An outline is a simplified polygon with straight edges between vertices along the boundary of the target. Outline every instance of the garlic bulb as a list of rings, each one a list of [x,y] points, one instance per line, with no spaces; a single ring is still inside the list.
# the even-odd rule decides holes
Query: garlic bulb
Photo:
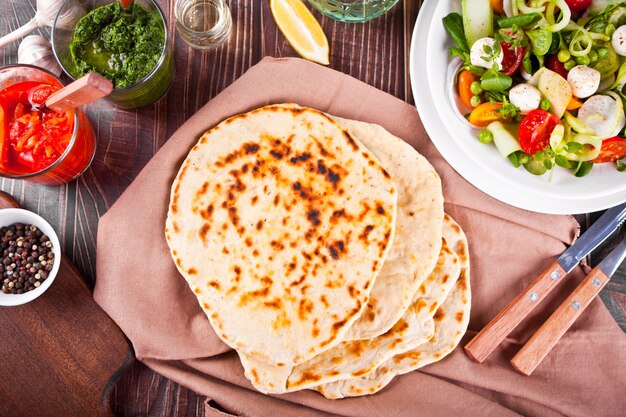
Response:
[[[46,26],[53,26],[55,18],[64,0],[37,0],[37,10],[35,16],[26,24],[12,32],[0,38],[0,48],[28,34],[39,27]],[[59,16],[59,20],[56,26],[67,28],[76,19],[83,16],[86,12],[83,7],[72,7]]]
[[[53,54],[50,42],[42,36],[36,35],[30,35],[23,39],[18,49],[18,63],[29,64],[38,66],[48,70],[57,76],[61,75],[62,70]]]

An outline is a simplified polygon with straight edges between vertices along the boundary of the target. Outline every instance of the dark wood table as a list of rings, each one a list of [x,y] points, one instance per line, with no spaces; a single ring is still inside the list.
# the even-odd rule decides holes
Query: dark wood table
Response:
[[[269,8],[269,0],[229,0],[234,26],[229,43],[216,51],[202,52],[191,49],[177,36],[175,42],[176,79],[168,96],[156,104],[140,110],[130,111],[117,109],[104,102],[87,105],[87,111],[97,132],[98,144],[96,155],[91,168],[75,182],[57,187],[45,187],[21,181],[1,180],[0,188],[14,195],[23,206],[43,215],[57,230],[64,250],[91,284],[95,283],[95,265],[97,222],[176,129],[202,106],[265,56],[283,57],[296,55],[277,28]],[[365,24],[346,24],[322,17],[317,13],[331,46],[331,67],[357,78],[373,86],[408,102],[413,102],[408,74],[410,38],[422,0],[403,0],[387,15]],[[114,409],[118,416],[204,416],[203,398],[155,373],[136,362],[121,379],[112,393]],[[4,0],[0,17],[0,34],[5,34],[30,20],[35,13],[35,0]],[[626,265],[602,293],[603,300],[622,328],[626,330]],[[17,42],[0,51],[0,64],[17,63]],[[170,31],[174,31],[173,1],[158,0],[168,18]],[[578,217],[584,227],[595,218],[596,214]],[[611,247],[609,242],[592,260],[600,257]],[[38,31],[49,38],[49,28]]]

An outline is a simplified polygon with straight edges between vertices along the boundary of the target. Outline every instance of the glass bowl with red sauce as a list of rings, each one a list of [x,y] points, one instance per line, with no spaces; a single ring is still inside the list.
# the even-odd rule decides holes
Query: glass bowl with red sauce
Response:
[[[94,156],[96,143],[93,129],[85,113],[79,108],[60,113],[45,108],[44,103],[50,95],[63,87],[61,81],[48,71],[34,66],[20,64],[0,68],[0,176],[13,179],[22,179],[45,184],[61,184],[74,180],[88,168]]]

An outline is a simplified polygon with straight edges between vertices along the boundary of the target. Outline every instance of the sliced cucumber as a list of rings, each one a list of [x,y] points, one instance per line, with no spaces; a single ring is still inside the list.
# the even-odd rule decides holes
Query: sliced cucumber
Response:
[[[487,128],[492,134],[494,143],[499,152],[506,158],[513,153],[521,150],[521,148],[518,141],[514,135],[510,130],[514,130],[516,126],[514,125],[508,127],[498,121],[494,121],[487,126]]]
[[[493,35],[493,12],[490,0],[462,0],[462,11],[464,30],[467,41],[470,48],[476,40]]]

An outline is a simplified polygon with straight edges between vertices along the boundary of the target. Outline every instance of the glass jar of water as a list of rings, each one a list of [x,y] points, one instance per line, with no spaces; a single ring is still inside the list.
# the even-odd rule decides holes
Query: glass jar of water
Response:
[[[323,14],[334,19],[344,22],[355,23],[364,22],[385,14],[399,1],[397,0],[309,0],[307,1]]]

